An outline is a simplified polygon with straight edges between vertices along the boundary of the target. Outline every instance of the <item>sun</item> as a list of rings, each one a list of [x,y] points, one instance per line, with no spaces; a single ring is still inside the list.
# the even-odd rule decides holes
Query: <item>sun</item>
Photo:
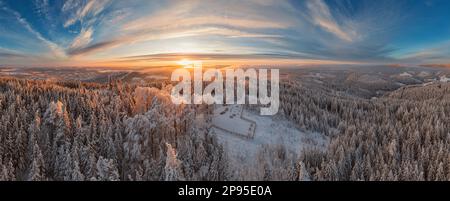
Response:
[[[191,61],[187,59],[183,59],[177,62],[177,64],[184,66],[186,66],[192,64],[192,61]]]
[[[201,67],[202,63],[201,61],[194,61],[187,59],[183,59],[179,61],[178,60],[177,64],[180,65],[185,68],[196,68]]]

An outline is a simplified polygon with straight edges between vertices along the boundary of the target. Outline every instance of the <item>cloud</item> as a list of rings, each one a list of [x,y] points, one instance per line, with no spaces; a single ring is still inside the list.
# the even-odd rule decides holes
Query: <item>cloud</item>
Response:
[[[27,31],[33,35],[40,41],[50,50],[52,55],[59,58],[64,57],[65,57],[65,51],[55,43],[49,40],[42,36],[42,34],[33,29],[31,25],[27,22],[27,20],[20,15],[20,13],[5,7],[1,8],[7,12],[11,13],[16,19]]]
[[[425,16],[404,6],[406,1],[379,0],[375,1],[365,0],[307,0],[303,1],[285,0],[238,0],[216,1],[190,0],[135,0],[131,1],[109,0],[67,0],[57,3],[46,0],[32,0],[35,4],[28,11],[26,7],[20,9],[20,13],[7,11],[0,19],[0,28],[10,26],[11,30],[2,29],[0,40],[14,41],[10,48],[33,54],[40,51],[38,56],[45,56],[56,61],[82,61],[106,60],[131,55],[171,53],[185,52],[195,53],[202,58],[212,57],[226,60],[231,57],[245,59],[240,56],[253,58],[266,56],[277,58],[281,55],[289,55],[290,59],[298,58],[303,59],[389,62],[394,61],[411,61],[418,62],[422,60],[445,61],[450,53],[443,48],[439,49],[428,48],[412,51],[405,44],[415,42],[405,41],[417,36],[409,35],[404,41],[401,36],[408,30],[424,33],[412,27],[417,15]],[[0,0],[0,10],[17,5]],[[41,51],[43,43],[49,52]],[[425,7],[424,1],[419,4]],[[436,16],[431,12],[428,16]],[[24,43],[32,44],[33,48]],[[3,57],[9,55],[4,52]],[[28,40],[34,43],[24,42]]]
[[[63,4],[62,11],[65,12],[66,12],[76,8],[80,5],[81,1],[77,0],[68,0]]]
[[[67,28],[73,25],[77,22],[81,22],[81,29],[78,34],[73,40],[67,50],[66,50],[70,56],[72,52],[76,52],[80,49],[82,49],[89,45],[93,40],[94,31],[95,31],[94,27],[96,22],[101,19],[97,16],[104,11],[106,7],[110,4],[111,0],[92,0],[84,1],[70,0],[66,1],[62,7],[62,13],[67,13],[71,16],[64,22],[64,27]]]
[[[445,41],[447,42],[442,42],[438,44],[431,45],[422,49],[414,50],[398,58],[400,60],[404,62],[411,63],[420,63],[425,64],[432,63],[441,64],[446,63],[450,63],[450,41]]]
[[[160,41],[165,40],[181,38],[192,37],[198,37],[217,36],[226,37],[231,39],[236,38],[244,38],[273,39],[280,38],[284,37],[280,35],[262,34],[256,34],[238,30],[218,27],[205,27],[203,28],[196,28],[198,29],[186,28],[176,29],[165,31],[166,30],[161,30],[150,32],[145,31],[143,32],[134,32],[134,33],[116,37],[112,39],[99,42],[89,45],[83,47],[73,48],[69,49],[68,54],[71,56],[85,56],[91,54],[126,45],[149,41],[158,40]]]
[[[298,58],[298,55],[270,54],[229,54],[207,53],[169,53],[165,54],[158,54],[142,55],[127,57],[123,57],[119,60],[130,61],[172,61],[181,59],[185,58],[189,58],[195,60],[200,60],[204,61],[209,60],[222,60],[245,59],[265,59],[269,58],[278,59],[287,59]]]
[[[40,56],[33,55],[13,50],[0,47],[0,65],[17,66],[29,66],[29,64],[35,64],[39,62],[47,59],[47,58]]]
[[[0,50],[0,58],[5,58],[9,59],[14,58],[26,58],[27,56],[23,54],[20,54],[8,52],[1,52]]]
[[[122,40],[120,39],[115,39],[117,40],[112,40],[100,42],[84,47],[75,49],[70,49],[68,50],[68,54],[71,56],[83,56],[87,54],[100,51],[105,49],[109,49],[115,47],[116,47],[122,43]]]
[[[189,27],[206,25],[217,26],[226,26],[239,28],[260,29],[285,29],[289,27],[289,25],[283,22],[279,22],[263,20],[238,18],[226,16],[216,16],[212,15],[191,17],[169,16],[164,17],[157,15],[142,18],[128,23],[123,26],[123,30],[127,31],[134,30],[144,30],[165,29],[169,29],[179,27]]]
[[[82,29],[79,34],[73,41],[70,47],[72,49],[76,49],[87,45],[92,41],[92,37],[93,33],[94,32],[92,27],[86,28],[88,29],[82,28]]]
[[[95,18],[98,14],[102,12],[110,2],[110,0],[88,0],[84,5],[78,1],[74,0],[70,0],[65,2],[62,8],[63,13],[64,12],[73,12],[67,20],[65,21],[64,26],[66,28],[71,26],[77,22],[82,22],[88,17]]]
[[[300,55],[282,54],[243,54],[237,53],[233,54],[209,53],[204,54],[194,53],[168,53],[166,54],[159,54],[141,55],[129,57],[124,57],[102,61],[99,64],[107,66],[117,66],[117,67],[131,64],[136,67],[163,66],[171,66],[176,65],[174,61],[178,61],[183,59],[198,60],[203,61],[204,66],[212,66],[216,67],[220,66],[239,65],[252,65],[260,67],[266,65],[276,65],[280,67],[288,67],[308,65],[326,65],[349,64],[363,64],[360,62],[337,60],[328,60],[304,58]]]
[[[34,4],[36,8],[36,12],[42,16],[43,16],[47,19],[50,19],[50,13],[49,0],[34,0]]]
[[[152,10],[151,14],[141,15],[142,13],[135,14],[131,21],[125,21],[122,25],[118,25],[118,30],[102,36],[100,41],[96,41],[92,44],[82,46],[82,45],[73,46],[68,50],[68,54],[72,56],[88,56],[98,52],[141,42],[156,40],[160,41],[162,40],[195,37],[202,37],[206,41],[208,37],[217,36],[223,39],[234,40],[246,39],[247,40],[254,40],[254,43],[265,42],[280,45],[284,35],[275,32],[288,29],[296,25],[286,17],[281,8],[276,12],[278,5],[285,5],[276,1],[269,0],[263,1],[229,2],[205,1],[175,1],[162,8]],[[210,7],[224,8],[215,12],[211,12]],[[235,6],[237,2],[243,5]],[[110,29],[115,28],[110,26],[105,29]]]
[[[327,5],[321,0],[308,0],[307,3],[307,8],[308,8],[312,23],[320,27],[326,31],[345,41],[352,42],[358,34],[353,30],[349,30],[349,28],[346,30],[340,27],[340,25],[336,22],[331,13]]]

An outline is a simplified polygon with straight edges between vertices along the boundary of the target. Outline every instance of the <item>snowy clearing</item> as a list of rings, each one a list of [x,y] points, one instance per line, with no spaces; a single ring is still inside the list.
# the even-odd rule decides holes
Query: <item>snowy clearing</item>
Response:
[[[253,139],[255,132],[256,123],[242,116],[243,114],[243,110],[242,106],[236,105],[232,105],[230,106],[217,106],[214,111],[213,126],[216,130],[220,130],[226,133],[234,135],[238,137],[242,137],[246,139]]]
[[[222,143],[236,170],[251,167],[258,165],[257,160],[258,154],[265,145],[274,146],[283,145],[288,151],[298,155],[303,149],[310,148],[315,148],[324,149],[328,143],[328,139],[324,135],[317,133],[303,132],[296,128],[292,123],[287,120],[281,119],[275,119],[270,116],[261,116],[255,112],[252,112],[242,108],[240,105],[234,105],[232,106],[216,106],[214,113],[213,124],[213,129],[220,143]],[[223,128],[232,129],[233,132],[244,132],[252,128],[248,120],[255,122],[255,132],[253,138],[243,138],[219,128]],[[239,118],[239,111],[242,110],[243,119]]]

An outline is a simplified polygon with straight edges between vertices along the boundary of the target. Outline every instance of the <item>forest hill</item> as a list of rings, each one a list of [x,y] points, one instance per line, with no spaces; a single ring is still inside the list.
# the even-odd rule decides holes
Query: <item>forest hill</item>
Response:
[[[224,96],[225,98],[225,104],[246,104],[246,87],[248,87],[248,104],[256,104],[267,105],[267,108],[261,108],[261,115],[274,115],[278,112],[279,104],[279,69],[270,69],[270,83],[268,80],[268,69],[260,69],[256,70],[251,68],[245,70],[241,69],[225,69],[225,90],[224,87],[224,77],[221,70],[215,69],[209,69],[204,72],[200,64],[193,69],[193,79],[191,76],[191,72],[185,68],[177,69],[172,73],[171,82],[179,82],[173,87],[171,95],[172,101],[175,104],[224,104]],[[210,83],[203,89],[203,82]],[[192,94],[192,85],[194,89]]]

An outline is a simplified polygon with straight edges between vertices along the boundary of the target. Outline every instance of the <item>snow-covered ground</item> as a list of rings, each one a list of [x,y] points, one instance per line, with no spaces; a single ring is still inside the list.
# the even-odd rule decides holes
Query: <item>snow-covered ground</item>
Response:
[[[427,77],[431,75],[430,73],[425,71],[421,71],[418,75],[420,77]]]
[[[236,131],[243,131],[249,128],[248,122],[240,119],[238,114],[234,117],[230,119],[230,114],[236,114],[232,111],[239,111],[242,106],[216,106],[215,113],[213,120],[213,129],[218,139],[224,146],[233,165],[235,170],[245,169],[249,167],[253,167],[257,165],[262,165],[257,163],[258,154],[263,146],[267,145],[272,146],[283,145],[289,151],[298,155],[303,149],[310,148],[325,148],[328,143],[328,139],[321,134],[309,132],[303,132],[298,129],[290,122],[284,119],[276,119],[269,116],[261,116],[255,112],[251,112],[245,109],[243,111],[243,118],[256,122],[256,130],[253,138],[247,139],[239,137],[216,127],[224,127]]]
[[[412,77],[412,75],[411,74],[407,72],[404,72],[398,75],[401,77]]]
[[[447,78],[445,75],[440,77],[440,82],[450,82],[450,78]]]
[[[230,106],[217,106],[214,111],[214,115],[212,123],[213,123],[213,127],[217,130],[221,130],[226,133],[235,135],[238,137],[242,137],[251,139],[255,133],[255,128],[256,124],[253,122],[241,117],[243,109],[240,105],[232,105]]]

